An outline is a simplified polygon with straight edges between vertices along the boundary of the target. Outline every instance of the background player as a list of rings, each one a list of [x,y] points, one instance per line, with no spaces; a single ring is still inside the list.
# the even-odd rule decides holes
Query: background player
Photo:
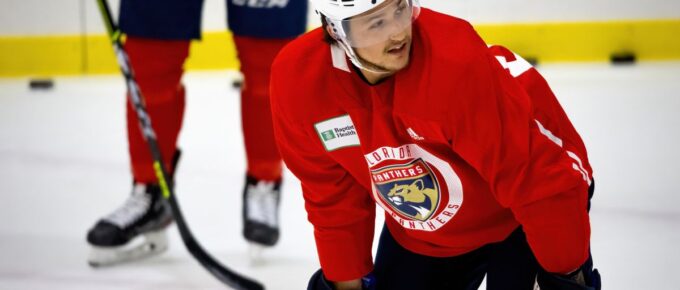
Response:
[[[466,21],[420,8],[416,0],[358,0],[351,3],[323,0],[312,0],[322,17],[323,27],[295,40],[280,53],[272,67],[272,107],[278,147],[288,167],[301,181],[308,217],[313,224],[321,270],[310,279],[309,289],[477,289],[486,274],[488,289],[533,289],[536,279],[542,289],[600,289],[600,279],[589,255],[590,228],[587,204],[594,187],[585,146],[545,81],[528,63],[501,47],[488,47]],[[374,228],[374,201],[386,211],[386,224],[380,238],[375,266],[370,255]]]
[[[282,163],[273,139],[269,99],[269,75],[271,63],[280,48],[306,30],[307,0],[263,0],[259,1],[227,0],[228,25],[233,33],[244,79],[241,95],[242,126],[247,160],[247,168],[243,193],[243,234],[248,241],[265,246],[274,246],[279,238],[278,215],[279,193],[282,174]],[[179,153],[176,143],[182,124],[186,92],[181,80],[184,64],[189,52],[190,40],[200,38],[200,25],[203,0],[147,0],[143,1],[121,0],[119,21],[121,29],[127,36],[125,46],[147,106],[166,165],[174,172]],[[86,236],[93,248],[89,261],[92,265],[105,265],[159,253],[166,249],[165,227],[172,221],[168,206],[160,195],[149,150],[139,131],[137,118],[128,101],[127,108],[127,121],[129,149],[133,180],[132,194],[123,205],[97,222]]]

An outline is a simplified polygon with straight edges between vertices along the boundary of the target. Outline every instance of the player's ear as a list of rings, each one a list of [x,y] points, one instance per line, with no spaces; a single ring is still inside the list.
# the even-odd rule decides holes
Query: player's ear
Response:
[[[329,36],[333,39],[338,40],[337,32],[337,28],[336,28],[334,23],[324,16],[322,16],[322,24],[325,28],[328,35]]]
[[[330,25],[326,25],[326,31],[329,35],[332,38],[336,40],[338,39],[336,30],[333,26],[329,24]]]

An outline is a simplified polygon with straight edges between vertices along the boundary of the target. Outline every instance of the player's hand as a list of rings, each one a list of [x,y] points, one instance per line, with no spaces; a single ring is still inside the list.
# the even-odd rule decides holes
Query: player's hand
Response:
[[[573,273],[573,275],[563,275],[551,274],[547,273],[539,274],[538,281],[540,289],[545,290],[600,290],[600,285],[598,284],[589,284],[585,279],[582,272],[579,269],[578,273]],[[595,269],[595,274],[597,275],[598,283],[599,283],[599,275]]]
[[[547,290],[601,290],[601,279],[598,270],[593,268],[592,260],[590,257],[583,266],[569,274],[565,275],[549,273],[542,271],[540,271],[537,278],[540,289]]]
[[[583,272],[581,269],[579,269],[563,277],[567,279],[573,281],[579,285],[582,286],[587,286]]]
[[[375,276],[371,273],[362,278],[348,281],[332,282],[327,280],[323,274],[322,270],[320,269],[314,273],[310,279],[307,290],[375,290],[376,281]]]
[[[362,284],[360,279],[354,279],[356,280],[342,281],[338,282],[334,282],[335,288],[337,290],[362,290]]]

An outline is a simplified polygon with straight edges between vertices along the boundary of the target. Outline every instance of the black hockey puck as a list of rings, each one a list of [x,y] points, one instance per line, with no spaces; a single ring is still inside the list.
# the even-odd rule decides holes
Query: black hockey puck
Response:
[[[29,88],[32,90],[45,90],[52,89],[54,86],[54,81],[51,79],[31,79],[29,82]]]
[[[632,52],[617,52],[610,55],[610,61],[614,64],[634,64],[636,61],[636,55]]]
[[[537,66],[538,64],[538,58],[532,56],[528,56],[524,58],[526,59],[525,60],[531,64],[533,66]]]
[[[232,87],[235,89],[239,89],[241,88],[243,84],[242,80],[234,80],[232,83]]]

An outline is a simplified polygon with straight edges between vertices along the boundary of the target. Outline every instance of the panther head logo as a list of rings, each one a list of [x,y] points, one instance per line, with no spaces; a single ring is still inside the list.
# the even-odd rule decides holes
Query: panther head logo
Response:
[[[404,211],[414,213],[414,218],[423,221],[427,220],[433,213],[437,205],[438,194],[436,190],[431,188],[426,188],[424,183],[420,178],[409,184],[395,184],[387,195],[389,201]]]

